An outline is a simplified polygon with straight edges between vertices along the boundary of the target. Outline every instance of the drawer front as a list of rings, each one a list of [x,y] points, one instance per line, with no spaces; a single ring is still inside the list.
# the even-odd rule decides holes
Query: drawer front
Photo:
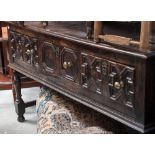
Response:
[[[10,51],[11,55],[10,60],[14,62],[19,61],[23,62],[27,64],[29,64],[33,66],[37,66],[36,67],[40,64],[37,63],[39,62],[38,55],[38,40],[35,38],[31,37],[21,34],[14,32],[10,32]]]
[[[78,82],[78,59],[77,52],[71,49],[55,45],[55,44],[48,42],[43,42],[45,41],[41,42],[41,46],[39,48],[39,57],[40,63],[39,61],[40,67],[44,73],[48,76],[52,75],[57,76],[61,78],[64,78],[70,81],[74,82]]]
[[[131,117],[135,117],[135,102],[134,104],[135,88],[134,84],[135,82],[135,68],[133,67],[105,59],[104,56],[101,57],[90,54],[86,49],[80,50],[72,47],[72,48],[56,44],[52,40],[46,41],[27,36],[19,33],[12,32],[10,33],[11,51],[11,58],[15,64],[16,64],[27,71],[37,75],[42,80],[46,80],[42,82],[46,83],[46,81],[52,85],[54,84],[68,92],[83,99],[88,101],[95,107],[102,109],[106,107],[113,109],[113,110]]]
[[[111,99],[111,100],[119,103],[119,104],[128,106],[132,108],[133,108],[134,102],[134,68],[121,64],[110,61],[97,57],[92,56],[87,54],[88,53],[81,53],[81,57],[80,55],[81,61],[81,73],[80,71],[81,77],[81,86],[88,90],[106,97]]]
[[[134,118],[135,116],[135,110],[134,112],[135,106],[134,100],[135,92],[134,79],[135,71],[134,67],[132,67],[122,64],[107,60],[106,59],[94,56],[87,53],[81,53],[80,58],[80,67],[81,65],[80,73],[80,83],[81,87],[80,91],[83,96],[87,96],[89,99],[94,100],[97,102],[99,107],[105,106],[105,105],[109,108],[114,109],[126,115]]]

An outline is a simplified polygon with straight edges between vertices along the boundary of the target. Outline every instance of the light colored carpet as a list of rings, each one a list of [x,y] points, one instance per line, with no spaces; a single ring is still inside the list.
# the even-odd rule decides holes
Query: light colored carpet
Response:
[[[123,125],[100,113],[81,104],[62,95],[51,89],[46,87],[42,87],[39,97],[37,100],[36,104],[37,118],[37,131],[38,133],[49,134],[96,134],[123,133],[127,133],[126,129]]]
[[[4,91],[0,91],[0,134],[33,134],[37,133],[36,126],[37,119],[36,115],[36,111],[35,106],[27,108],[26,110],[25,117],[26,121],[22,123],[19,123],[17,120],[17,116],[15,112],[15,108],[14,107],[12,94],[11,90],[6,90]],[[37,99],[39,92],[39,88],[35,87],[36,88],[30,88],[22,89],[22,96],[24,101],[30,101],[36,99]]]

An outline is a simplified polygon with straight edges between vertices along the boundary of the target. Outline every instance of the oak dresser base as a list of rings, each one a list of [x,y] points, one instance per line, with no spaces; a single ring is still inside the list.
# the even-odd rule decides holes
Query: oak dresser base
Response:
[[[18,72],[23,74],[32,79],[75,100],[108,116],[116,120],[141,133],[146,133],[154,131],[155,127],[155,96],[153,93],[155,90],[155,56],[154,51],[144,52],[127,47],[119,47],[102,44],[97,44],[89,40],[73,37],[52,32],[33,27],[24,27],[15,25],[10,23],[10,48],[9,52],[10,60],[9,66],[14,70],[15,85],[17,97],[15,104],[17,113],[19,117],[18,121],[24,121],[23,115],[25,111],[24,104],[21,95],[20,79],[18,75]]]

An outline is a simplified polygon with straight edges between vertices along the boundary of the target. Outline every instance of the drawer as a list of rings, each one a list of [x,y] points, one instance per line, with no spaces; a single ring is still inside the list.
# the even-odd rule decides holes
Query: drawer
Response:
[[[81,73],[80,71],[81,77],[81,84],[82,86],[90,91],[103,95],[107,97],[110,97],[110,99],[122,103],[131,107],[133,106],[134,98],[134,68],[132,67],[121,64],[97,57],[92,56],[82,52],[81,57]]]
[[[39,63],[42,70],[47,76],[55,76],[69,80],[69,82],[78,82],[78,52],[69,48],[59,46],[53,43],[47,42],[42,41],[40,46],[39,47],[39,58],[40,62]]]
[[[11,31],[10,34],[10,49],[11,55],[10,60],[14,61],[12,62],[17,62],[17,61],[22,63],[23,62],[27,64],[30,64],[32,66],[38,67],[39,63],[37,62],[39,62],[38,55],[38,40],[36,38],[27,36],[28,35],[25,35]]]
[[[87,53],[81,53],[80,60],[80,84],[81,86],[80,91],[81,95],[86,96],[91,100],[97,102],[100,107],[106,106],[113,109],[130,116],[133,117],[135,116],[134,110],[135,106],[134,100],[135,102],[135,90],[134,86],[135,80],[135,68],[133,67],[122,64],[107,60],[106,59],[94,56]]]

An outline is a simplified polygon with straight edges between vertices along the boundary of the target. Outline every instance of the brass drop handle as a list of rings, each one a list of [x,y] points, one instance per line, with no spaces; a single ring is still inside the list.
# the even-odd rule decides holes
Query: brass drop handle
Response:
[[[114,87],[119,90],[120,89],[124,87],[124,85],[123,81],[119,82],[115,82],[114,84]]]
[[[72,63],[70,62],[66,62],[66,60],[63,64],[63,68],[66,69],[70,68],[72,65]]]

